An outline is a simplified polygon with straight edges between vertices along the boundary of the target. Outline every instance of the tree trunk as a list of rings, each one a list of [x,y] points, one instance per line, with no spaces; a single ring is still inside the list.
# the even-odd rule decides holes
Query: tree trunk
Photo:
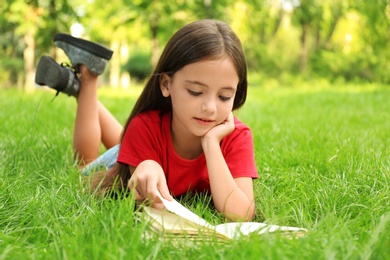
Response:
[[[34,91],[35,87],[35,75],[34,62],[34,58],[35,42],[33,33],[30,31],[24,35],[24,41],[25,47],[23,52],[24,62],[24,71],[25,75],[24,88],[27,92],[31,92]]]
[[[213,18],[212,1],[213,0],[204,0],[204,6],[206,17],[206,18],[211,19]]]
[[[123,41],[120,46],[121,46],[120,49],[121,50],[120,55],[121,64],[123,64],[127,62],[129,58],[129,48],[127,42]],[[130,74],[126,71],[121,71],[120,73],[121,75],[120,84],[123,89],[126,89],[130,87]]]
[[[282,20],[284,15],[284,11],[281,9],[280,9],[276,18],[275,17],[275,22],[273,26],[272,33],[272,37],[274,37],[277,33],[281,25]]]
[[[157,15],[154,15],[151,19],[150,24],[150,28],[152,36],[152,63],[153,67],[156,66],[157,63],[159,58],[159,49],[157,36],[158,34],[158,19]]]
[[[329,31],[328,32],[325,39],[325,43],[324,46],[329,49],[331,46],[331,40],[336,28],[340,17],[338,16],[334,16],[331,22]]]
[[[113,40],[111,43],[111,48],[114,52],[115,53],[110,61],[110,67],[111,65],[110,72],[110,86],[116,88],[120,85],[120,54],[121,56],[120,49],[120,44],[117,40]]]
[[[321,24],[319,18],[317,21],[315,31],[316,29],[315,36],[315,49],[316,51],[320,49],[321,47]]]
[[[309,26],[307,23],[303,23],[301,26],[302,32],[300,41],[301,45],[300,58],[300,70],[301,72],[305,72],[307,68],[308,53],[307,38]]]
[[[49,3],[49,13],[50,21],[57,21],[58,17],[57,18],[56,1],[54,0],[50,0]],[[52,22],[54,23],[47,23],[49,24],[49,28],[48,29],[50,34],[54,39],[54,35],[58,32],[57,27],[57,22]],[[57,48],[53,45],[52,45],[50,53],[53,58],[56,59],[57,57]]]

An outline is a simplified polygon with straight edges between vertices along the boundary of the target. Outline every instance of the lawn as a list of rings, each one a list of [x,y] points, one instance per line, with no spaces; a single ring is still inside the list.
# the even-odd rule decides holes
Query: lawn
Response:
[[[321,87],[315,84],[309,87],[251,88],[246,105],[235,114],[252,129],[255,143],[255,155],[260,178],[254,182],[257,209],[255,221],[283,225],[305,227],[310,233],[302,239],[289,240],[277,235],[252,236],[223,245],[208,243],[194,245],[186,242],[176,243],[140,239],[146,225],[137,221],[132,197],[115,200],[105,200],[95,199],[83,190],[83,180],[72,161],[72,129],[76,102],[71,98],[61,94],[52,101],[54,93],[40,89],[31,94],[10,90],[0,89],[0,259],[227,259],[390,259],[390,88],[376,85],[346,85]],[[100,95],[101,100],[121,122],[125,121],[139,91],[115,91],[101,88]],[[210,205],[210,198],[199,196],[195,198],[184,198],[182,202],[212,223],[224,221]]]

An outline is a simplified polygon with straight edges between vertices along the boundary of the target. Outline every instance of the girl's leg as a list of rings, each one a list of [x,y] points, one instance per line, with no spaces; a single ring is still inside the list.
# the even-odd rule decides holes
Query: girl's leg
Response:
[[[74,151],[74,156],[78,163],[81,167],[91,162],[97,158],[99,154],[100,143],[103,142],[107,149],[119,143],[122,126],[98,100],[97,93],[97,76],[103,73],[107,63],[112,57],[113,51],[101,45],[61,33],[55,35],[54,40],[55,45],[62,49],[69,58],[74,68],[79,68],[80,75],[80,80],[72,69],[57,64],[55,60],[48,56],[42,56],[38,64],[36,76],[35,80],[38,85],[46,85],[58,91],[76,97],[78,103],[77,107],[73,141]]]
[[[109,112],[105,106],[98,101],[98,106],[99,120],[101,131],[101,140],[106,149],[108,149],[120,143],[120,138],[123,128],[123,127],[113,115]]]
[[[77,99],[77,106],[74,130],[73,138],[74,156],[79,165],[82,166],[89,163],[98,157],[101,137],[101,131],[99,122],[97,92],[97,76],[93,75],[86,67],[81,65],[80,67],[81,77],[81,84],[79,93]]]
[[[86,67],[81,65],[80,67],[81,81],[81,85],[77,100],[78,104],[76,114],[73,142],[75,159],[81,167],[82,167],[96,159],[99,154],[100,143],[103,142],[106,148],[110,148],[119,143],[119,140],[122,129],[121,125],[105,107],[98,101],[97,92],[97,76],[91,73]]]

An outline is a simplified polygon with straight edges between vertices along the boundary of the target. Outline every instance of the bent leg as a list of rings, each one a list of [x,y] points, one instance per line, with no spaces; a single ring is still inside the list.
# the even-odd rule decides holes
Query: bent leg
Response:
[[[74,156],[75,159],[80,166],[87,164],[98,157],[101,137],[101,131],[99,121],[97,90],[97,76],[93,75],[85,66],[80,66],[81,78],[81,85],[77,100],[77,106],[74,130],[73,138]]]
[[[98,101],[97,90],[97,76],[93,74],[84,66],[80,66],[81,80],[81,84],[80,91],[77,98],[78,103],[77,107],[73,138],[74,154],[75,159],[81,167],[95,160],[99,155],[99,150],[101,142],[108,149],[114,146],[120,142],[120,136],[123,127],[105,107]]]
[[[98,106],[99,120],[101,131],[101,140],[104,146],[108,149],[109,149],[116,145],[120,143],[120,138],[123,128],[123,127],[113,115],[98,101]]]

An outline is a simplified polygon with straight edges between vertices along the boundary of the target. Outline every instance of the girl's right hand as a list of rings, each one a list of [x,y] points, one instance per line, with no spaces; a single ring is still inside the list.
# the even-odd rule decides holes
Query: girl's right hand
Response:
[[[132,175],[128,183],[128,188],[132,191],[134,191],[135,199],[140,203],[147,202],[151,202],[153,207],[158,208],[164,208],[163,204],[157,196],[157,189],[166,200],[172,201],[173,199],[169,192],[164,173],[162,168],[156,161],[150,160],[145,160],[139,164],[137,168],[130,169],[132,173]]]

